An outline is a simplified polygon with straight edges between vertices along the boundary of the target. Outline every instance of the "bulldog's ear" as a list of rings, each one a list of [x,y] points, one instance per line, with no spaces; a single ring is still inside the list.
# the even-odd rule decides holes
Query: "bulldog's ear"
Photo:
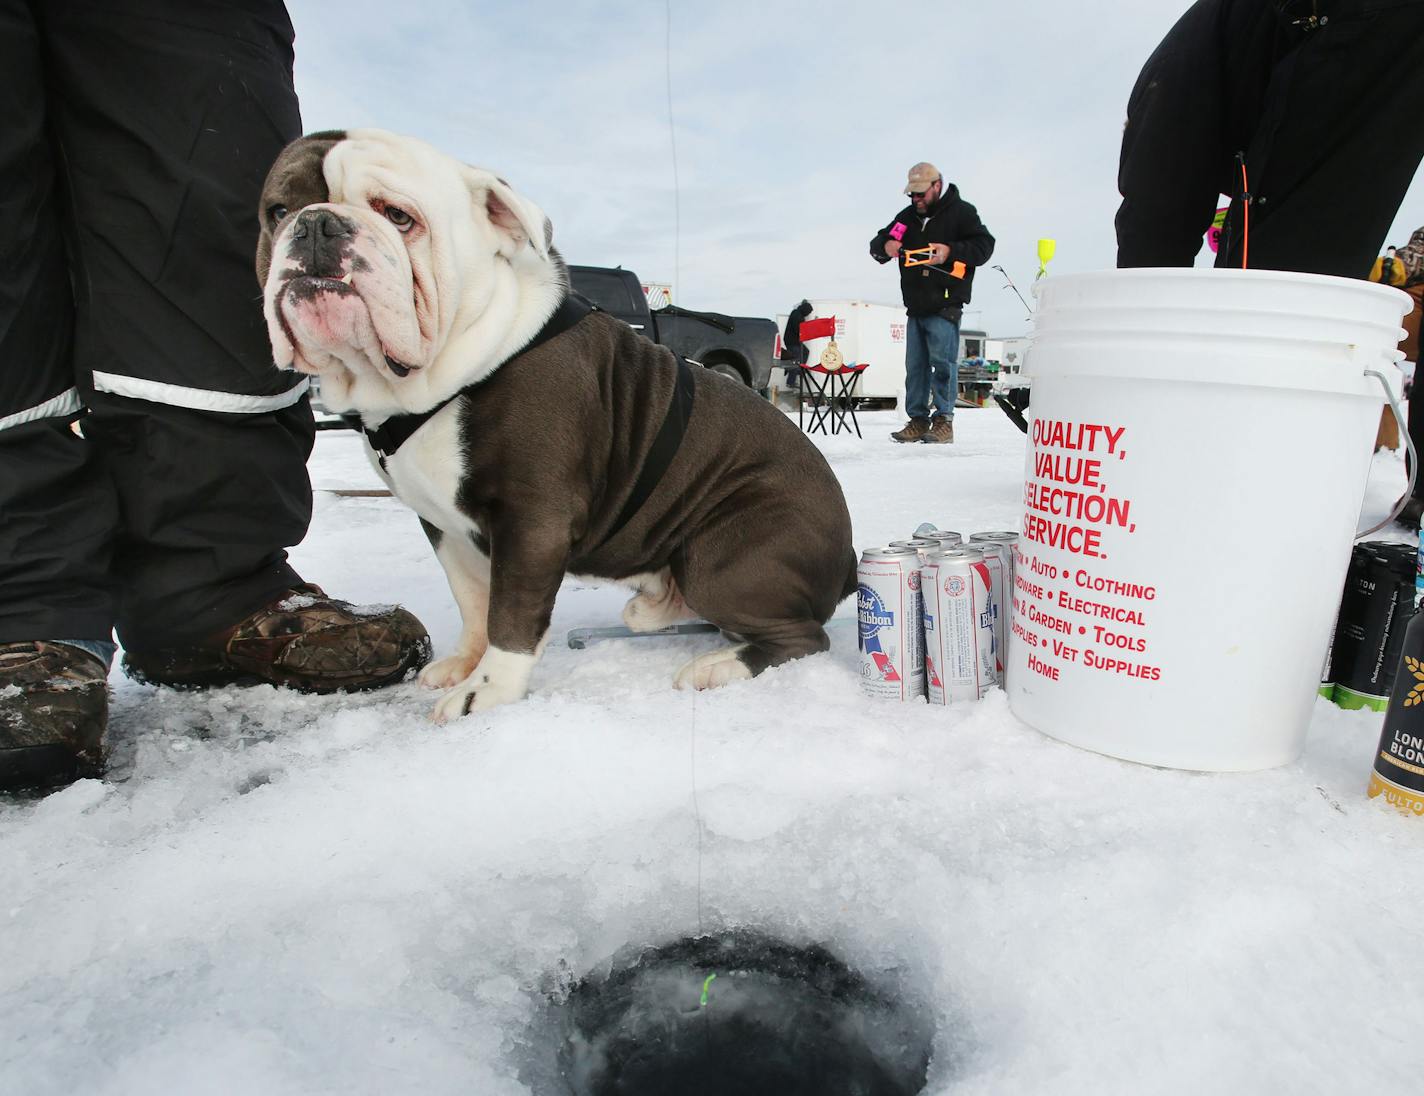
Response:
[[[501,253],[510,259],[527,241],[541,259],[547,259],[551,245],[552,227],[542,210],[531,201],[519,195],[503,180],[485,171],[471,169],[471,191],[476,207],[509,242],[508,248],[501,246]]]

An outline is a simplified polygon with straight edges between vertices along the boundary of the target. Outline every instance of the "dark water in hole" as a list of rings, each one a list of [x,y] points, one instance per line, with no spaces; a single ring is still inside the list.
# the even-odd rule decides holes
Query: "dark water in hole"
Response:
[[[934,1031],[926,1013],[891,997],[820,946],[798,947],[753,932],[740,931],[683,940],[618,955],[608,972],[590,974],[577,984],[562,1008],[558,1069],[564,1092],[574,1096],[909,1096],[923,1090]]]

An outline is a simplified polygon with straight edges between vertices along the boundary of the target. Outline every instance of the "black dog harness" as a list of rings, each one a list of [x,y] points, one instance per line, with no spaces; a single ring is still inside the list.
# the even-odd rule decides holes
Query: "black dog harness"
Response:
[[[445,401],[424,412],[390,416],[377,428],[367,428],[358,416],[352,416],[374,450],[381,456],[383,468],[385,459],[394,455],[403,444],[431,418],[463,395],[477,388],[481,382],[477,382],[462,389]],[[595,307],[570,293],[528,343],[503,363],[505,365],[572,328],[592,311]]]
[[[605,543],[618,534],[650,497],[677,453],[689,422],[695,393],[692,369],[686,358],[676,355],[677,375],[672,398],[660,428],[652,443],[631,494],[606,538]],[[382,465],[431,418],[451,403],[479,387],[482,381],[463,388],[447,400],[424,412],[391,416],[378,427],[369,428],[355,415],[346,419],[363,432],[372,448],[377,452]],[[571,329],[592,312],[601,309],[571,292],[531,341],[504,362],[500,368],[506,368],[518,358]]]

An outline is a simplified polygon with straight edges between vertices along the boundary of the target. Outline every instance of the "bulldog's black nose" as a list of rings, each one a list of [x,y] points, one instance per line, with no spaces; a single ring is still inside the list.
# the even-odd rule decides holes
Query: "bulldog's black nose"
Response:
[[[351,221],[332,210],[324,209],[307,209],[299,213],[294,223],[293,235],[297,238],[305,238],[310,234],[326,237],[340,237],[352,235],[354,226]]]
[[[356,226],[352,220],[329,208],[304,209],[295,217],[288,252],[290,259],[297,263],[303,274],[318,277],[340,278],[344,272],[344,265],[351,252]]]

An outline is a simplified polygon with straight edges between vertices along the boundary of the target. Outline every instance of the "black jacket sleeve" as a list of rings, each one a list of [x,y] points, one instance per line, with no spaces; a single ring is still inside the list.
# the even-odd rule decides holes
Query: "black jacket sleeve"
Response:
[[[949,262],[959,261],[973,267],[984,265],[993,254],[995,239],[983,224],[974,206],[960,199],[958,216],[944,226],[944,230],[950,238],[934,240],[950,246]]]
[[[907,207],[875,235],[870,242],[869,249],[871,257],[881,264],[889,262],[891,257],[885,251],[886,245],[891,238],[891,232],[897,223],[907,223],[907,219],[912,213],[912,207]]]
[[[874,236],[870,242],[869,248],[870,256],[883,265],[891,260],[885,249],[886,245],[890,239],[890,229],[894,225],[887,225]]]

